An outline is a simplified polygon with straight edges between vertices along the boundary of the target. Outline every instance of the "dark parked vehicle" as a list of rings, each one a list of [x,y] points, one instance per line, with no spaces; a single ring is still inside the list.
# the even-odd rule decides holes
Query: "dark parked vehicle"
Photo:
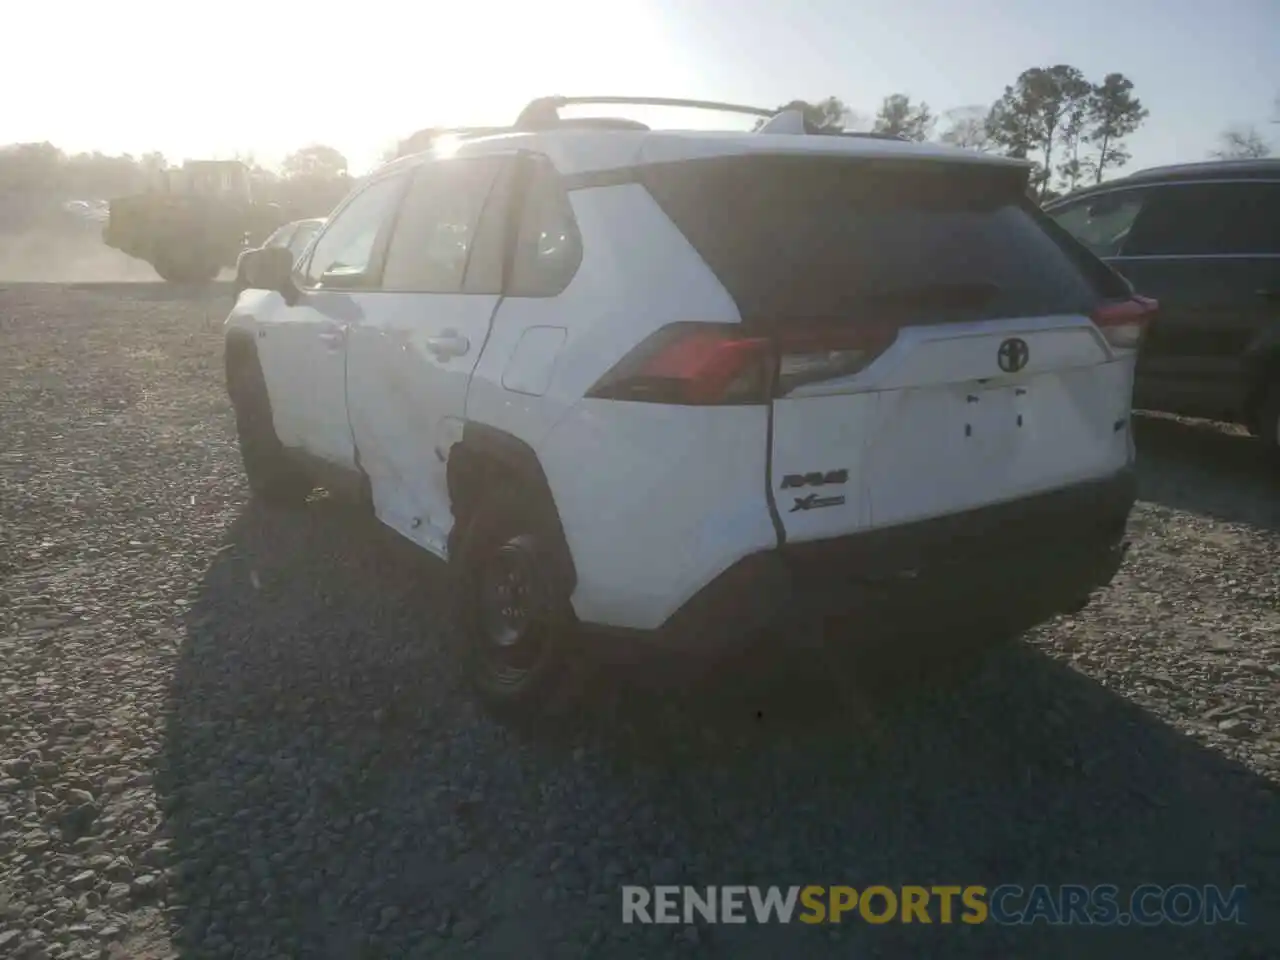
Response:
[[[250,172],[241,161],[188,161],[181,167],[158,171],[145,193],[109,200],[107,221],[103,231],[104,243],[133,257],[149,262],[165,281],[177,283],[204,283],[213,280],[223,268],[232,265],[246,241],[256,243],[278,226],[282,219],[277,205],[261,202],[252,195]]]
[[[280,227],[265,240],[261,246],[243,251],[237,260],[233,296],[238,299],[240,293],[251,285],[251,265],[259,252],[266,249],[287,248],[296,260],[305,250],[308,244],[325,224],[326,218],[313,218],[290,222]]]
[[[1137,362],[1134,407],[1241,423],[1263,439],[1273,453],[1280,454],[1280,159],[1197,163],[1146,170],[1071,195],[1045,205],[1048,214],[1097,255],[1108,262],[1144,294],[1159,300],[1159,314],[1149,328]]]

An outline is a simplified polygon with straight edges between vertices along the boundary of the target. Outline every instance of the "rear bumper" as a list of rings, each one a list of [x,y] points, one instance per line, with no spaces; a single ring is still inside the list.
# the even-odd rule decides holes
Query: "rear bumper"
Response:
[[[1082,483],[1011,503],[995,505],[955,515],[835,539],[784,546],[745,557],[716,578],[656,630],[646,631],[584,625],[596,642],[590,645],[603,658],[626,660],[661,652],[713,656],[739,649],[763,631],[793,629],[829,617],[857,616],[860,625],[857,635],[868,643],[908,631],[996,617],[1022,629],[1081,606],[1092,591],[1109,583],[1121,565],[1128,545],[1124,540],[1127,518],[1136,498],[1136,478],[1131,468],[1107,478]]]

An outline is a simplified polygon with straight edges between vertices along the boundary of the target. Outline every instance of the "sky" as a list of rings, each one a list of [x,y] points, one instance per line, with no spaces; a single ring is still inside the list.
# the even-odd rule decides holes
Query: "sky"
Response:
[[[48,1],[17,4],[5,13],[7,42],[0,60],[0,143],[47,140],[68,151],[163,152],[170,160],[250,154],[270,166],[299,146],[323,141],[344,152],[354,173],[364,173],[397,138],[427,126],[505,124],[532,98],[553,93],[678,96],[771,105],[835,95],[869,117],[885,95],[900,91],[941,110],[994,101],[1025,67],[1070,63],[1095,82],[1111,71],[1125,72],[1152,115],[1130,142],[1131,168],[1204,159],[1223,127],[1252,122],[1280,149],[1280,124],[1270,123],[1280,87],[1280,0],[1078,0],[1071,4],[1026,0],[672,0],[345,0],[225,0],[201,6],[146,0]],[[656,120],[670,126],[704,126],[744,121],[681,111]]]

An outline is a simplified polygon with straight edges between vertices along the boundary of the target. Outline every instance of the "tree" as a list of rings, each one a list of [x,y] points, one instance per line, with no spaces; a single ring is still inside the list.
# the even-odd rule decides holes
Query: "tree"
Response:
[[[947,125],[939,138],[941,142],[952,146],[984,152],[991,148],[991,140],[987,127],[988,108],[976,105],[953,108],[944,112],[942,116]]]
[[[1087,138],[1098,146],[1098,152],[1091,165],[1096,183],[1100,183],[1107,169],[1123,167],[1130,158],[1122,143],[1123,138],[1135,132],[1150,113],[1133,94],[1133,83],[1121,73],[1111,73],[1106,75],[1102,83],[1094,87],[1090,97],[1087,116]]]
[[[1219,137],[1219,148],[1210,152],[1210,156],[1220,159],[1254,159],[1266,157],[1271,154],[1271,146],[1252,125],[1228,128]]]
[[[1030,112],[1019,105],[1013,87],[1006,87],[1004,96],[991,106],[984,124],[989,143],[1005,148],[1006,155],[1026,160],[1036,145],[1036,132],[1034,128],[1034,118]]]
[[[314,144],[302,148],[288,155],[283,161],[282,170],[285,178],[292,180],[300,179],[321,180],[338,180],[347,178],[348,165],[346,158],[335,148],[321,144]]]
[[[1062,130],[1062,139],[1065,159],[1059,164],[1058,172],[1061,183],[1068,192],[1075,190],[1088,171],[1092,170],[1091,158],[1082,158],[1080,153],[1082,145],[1087,142],[1086,124],[1091,98],[1079,98],[1071,107],[1066,116]],[[1051,199],[1046,195],[1043,199]]]
[[[1024,71],[993,107],[989,117],[988,132],[995,142],[1005,147],[1011,156],[1027,158],[1036,150],[1042,155],[1037,174],[1038,187],[1042,198],[1053,172],[1055,147],[1059,145],[1064,126],[1080,109],[1080,104],[1092,95],[1093,88],[1077,68],[1063,63],[1045,68],[1031,68]]]
[[[163,153],[158,151],[152,151],[143,155],[138,162],[144,172],[150,174],[157,173],[166,169],[168,165],[167,160]]]
[[[922,141],[927,140],[937,120],[926,103],[913,104],[908,94],[896,93],[885,97],[876,115],[873,128],[874,132],[904,136],[911,140]]]

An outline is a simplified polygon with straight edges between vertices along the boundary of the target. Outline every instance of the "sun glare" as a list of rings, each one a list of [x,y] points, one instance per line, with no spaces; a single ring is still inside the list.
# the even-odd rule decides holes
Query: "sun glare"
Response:
[[[397,4],[387,0],[368,0],[358,6],[313,0],[302,11],[298,6],[228,0],[217,17],[200,24],[198,42],[175,25],[171,7],[142,0],[122,0],[108,8],[86,9],[73,33],[44,5],[22,5],[12,35],[31,38],[6,56],[0,74],[7,86],[21,85],[27,94],[7,104],[2,140],[49,140],[66,149],[140,153],[159,149],[171,159],[249,155],[270,165],[301,145],[326,142],[346,154],[354,172],[369,169],[395,141],[427,126],[465,126],[509,123],[530,98],[552,94],[639,94],[686,96],[699,89],[691,58],[671,39],[653,0],[620,0],[607,6],[585,0],[544,0],[536,5],[496,2]],[[53,62],[61,73],[93,78],[93,83],[23,83],[21,77],[47,76]],[[144,21],[154,25],[145,35],[135,27]]]

